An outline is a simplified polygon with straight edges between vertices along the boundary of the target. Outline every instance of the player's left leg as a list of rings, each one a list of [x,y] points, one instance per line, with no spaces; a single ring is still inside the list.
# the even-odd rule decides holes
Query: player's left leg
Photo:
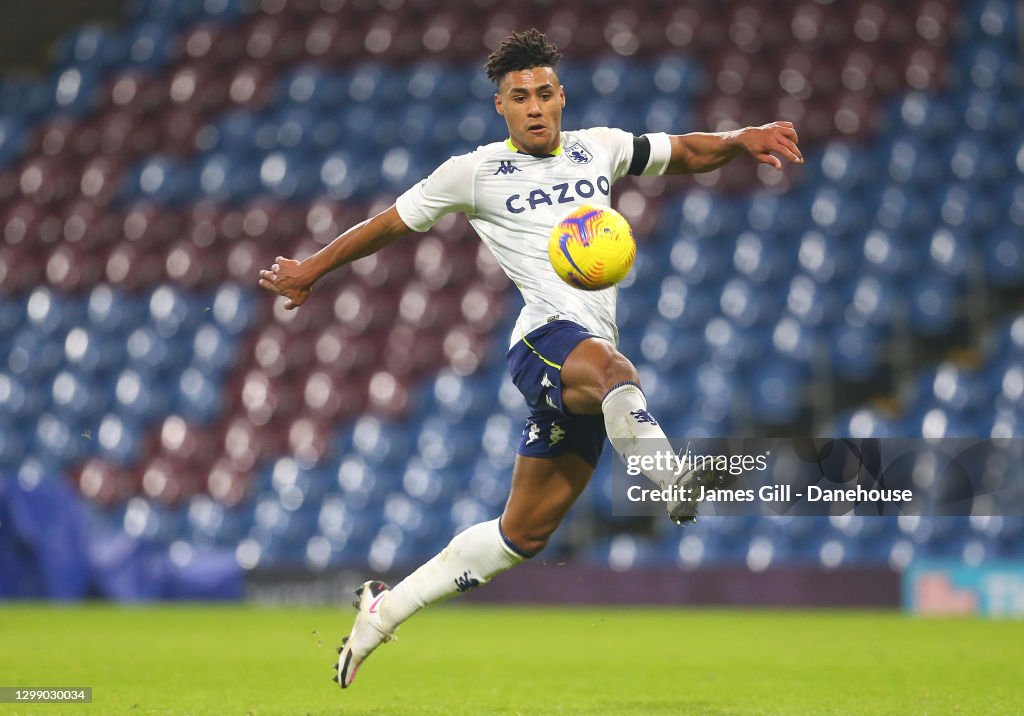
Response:
[[[519,564],[543,549],[568,510],[585,488],[593,472],[593,466],[574,452],[551,457],[517,456],[509,498],[501,518],[473,525],[454,537],[446,548],[390,590],[380,581],[368,581],[357,591],[355,624],[340,648],[335,678],[344,689],[350,685],[362,663],[380,644],[392,639],[397,627],[421,609],[487,583],[495,576]]]

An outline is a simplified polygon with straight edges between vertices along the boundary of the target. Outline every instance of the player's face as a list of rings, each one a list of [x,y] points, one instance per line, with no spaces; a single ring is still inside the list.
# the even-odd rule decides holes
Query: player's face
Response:
[[[550,67],[539,67],[506,73],[499,86],[499,91],[495,96],[495,106],[499,114],[505,118],[513,144],[522,151],[532,154],[551,154],[559,146],[562,112],[565,102],[564,90],[554,70]]]

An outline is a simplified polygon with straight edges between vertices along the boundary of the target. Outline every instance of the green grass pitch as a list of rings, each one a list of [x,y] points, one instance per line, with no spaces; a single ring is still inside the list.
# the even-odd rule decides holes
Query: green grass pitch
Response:
[[[93,705],[0,706],[0,714],[288,714],[638,714],[781,714],[1024,714],[1024,622],[916,618],[890,613],[823,611],[719,611],[682,609],[562,609],[442,607],[423,613],[401,628],[398,642],[383,646],[365,665],[353,687],[344,691],[329,683],[336,645],[352,619],[352,609],[269,609],[237,606],[69,607],[0,604],[0,686],[93,686]]]

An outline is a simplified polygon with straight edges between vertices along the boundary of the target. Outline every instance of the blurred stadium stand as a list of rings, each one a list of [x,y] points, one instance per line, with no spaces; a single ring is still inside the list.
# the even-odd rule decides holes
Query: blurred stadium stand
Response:
[[[32,497],[74,512],[82,543],[80,593],[153,596],[235,594],[202,571],[227,560],[245,570],[283,566],[405,568],[431,555],[457,530],[500,513],[525,407],[505,373],[503,353],[519,299],[464,220],[448,217],[425,237],[353,264],[322,283],[303,309],[289,313],[255,287],[256,272],[278,255],[307,255],[405,190],[446,158],[505,135],[480,66],[487,52],[511,30],[537,26],[568,53],[560,73],[569,98],[564,126],[611,125],[635,132],[721,130],[782,118],[797,123],[808,162],[780,173],[743,161],[689,180],[638,179],[620,183],[615,204],[635,225],[642,250],[620,297],[621,349],[636,362],[669,435],[1021,436],[1024,419],[1024,83],[1018,5],[1010,0],[818,3],[651,2],[643,12],[605,1],[528,7],[476,0],[472,22],[431,0],[193,0],[129,0],[119,24],[77,26],[55,43],[46,76],[7,74],[0,81],[0,542],[0,594],[50,594],[26,566],[46,545],[11,515]],[[611,518],[608,460],[547,551],[621,569],[648,564],[776,566],[906,565],[918,554],[987,559],[1021,554],[1024,534],[1018,519],[708,519],[686,532]],[[163,574],[154,593],[140,591],[149,569]],[[149,555],[127,574],[132,551]]]

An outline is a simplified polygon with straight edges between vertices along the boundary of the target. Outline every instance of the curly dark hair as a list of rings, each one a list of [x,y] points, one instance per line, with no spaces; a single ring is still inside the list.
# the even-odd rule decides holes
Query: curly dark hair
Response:
[[[516,32],[504,39],[496,50],[489,55],[485,68],[488,78],[497,85],[507,73],[536,67],[550,67],[555,68],[562,55],[558,48],[542,33],[535,29]]]

